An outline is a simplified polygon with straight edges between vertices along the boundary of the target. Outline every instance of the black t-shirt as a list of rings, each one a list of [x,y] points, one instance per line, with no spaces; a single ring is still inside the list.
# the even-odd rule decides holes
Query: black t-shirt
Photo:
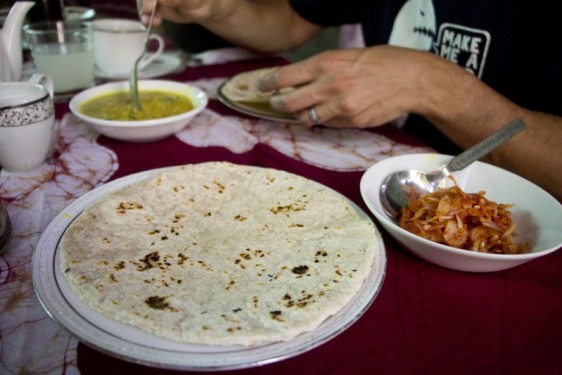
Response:
[[[550,0],[345,0],[291,0],[292,6],[303,18],[322,26],[332,26],[355,23],[362,24],[366,45],[390,44],[430,51],[455,62],[477,76],[488,85],[514,102],[526,108],[562,116],[562,96],[560,92],[562,85],[562,2]],[[420,120],[413,116],[413,121]]]

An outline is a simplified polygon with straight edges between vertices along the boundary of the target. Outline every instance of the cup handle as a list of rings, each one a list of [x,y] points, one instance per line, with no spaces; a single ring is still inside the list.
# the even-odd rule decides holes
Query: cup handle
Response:
[[[139,69],[143,69],[152,62],[163,53],[165,43],[163,38],[160,35],[156,34],[151,34],[148,41],[155,40],[158,42],[158,47],[156,51],[152,53],[147,54],[143,60],[139,63]]]
[[[29,78],[28,82],[36,84],[40,84],[43,85],[48,92],[51,98],[54,97],[54,87],[53,82],[50,76],[42,73],[35,73]]]

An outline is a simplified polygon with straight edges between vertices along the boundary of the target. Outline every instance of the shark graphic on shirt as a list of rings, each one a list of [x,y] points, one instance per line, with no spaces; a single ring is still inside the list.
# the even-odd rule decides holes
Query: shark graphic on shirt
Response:
[[[491,36],[488,31],[448,22],[444,22],[438,25],[433,0],[407,0],[398,13],[394,21],[388,44],[403,47],[432,52],[457,64],[481,79],[491,41]]]

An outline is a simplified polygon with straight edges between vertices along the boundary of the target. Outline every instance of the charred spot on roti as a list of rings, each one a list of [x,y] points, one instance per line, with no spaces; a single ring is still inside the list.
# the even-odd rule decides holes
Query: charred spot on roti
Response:
[[[300,275],[306,274],[309,269],[310,268],[306,265],[300,265],[292,268],[292,272],[295,274]]]
[[[221,194],[224,192],[225,188],[225,186],[221,183],[220,182],[215,180],[216,181],[213,181],[214,184],[217,189],[217,192]]]
[[[321,258],[325,258],[328,257],[328,252],[325,250],[318,250],[315,254],[314,259],[314,263],[318,263],[322,261],[326,262],[327,260]]]
[[[136,267],[140,271],[145,271],[155,267],[158,267],[160,264],[160,256],[158,252],[151,252],[147,254],[143,257],[144,258],[139,259],[140,264]]]
[[[288,216],[291,212],[298,212],[304,210],[305,210],[305,206],[303,203],[299,202],[294,202],[296,203],[292,203],[284,205],[278,205],[269,209],[269,211],[276,215],[279,214],[284,214]]]
[[[182,213],[175,213],[172,222],[174,223],[178,223],[183,219],[185,219],[187,215]]]
[[[300,297],[294,298],[287,292],[283,297],[283,303],[285,307],[290,308],[305,308],[307,305],[315,302],[314,295],[306,292],[304,289],[300,293]]]
[[[174,186],[172,189],[172,190],[174,193],[178,193],[184,190],[185,190],[186,187],[182,185],[177,185],[179,186]]]
[[[205,262],[205,261],[200,260],[198,261],[197,262],[201,268],[207,271],[213,271],[213,269],[206,263]]]
[[[226,287],[225,286],[225,290],[230,290],[234,285],[236,283],[234,279],[230,279]]]
[[[227,332],[231,334],[236,332],[237,331],[241,331],[242,329],[242,327],[238,326],[234,326],[236,327],[228,327],[226,330]]]
[[[343,277],[344,275],[340,268],[337,266],[335,266],[335,271],[334,271],[338,277]]]
[[[142,203],[134,202],[122,201],[124,202],[119,202],[118,207],[117,205],[116,209],[119,214],[124,214],[128,212],[129,211],[135,210],[139,210],[143,209],[143,207]]]
[[[156,296],[150,296],[144,301],[147,306],[152,309],[161,310],[168,310],[174,312],[178,311],[177,310],[177,309],[171,306],[167,299],[168,299],[168,297]]]
[[[278,310],[273,310],[275,311],[270,311],[270,315],[272,319],[279,321],[285,321],[285,319],[283,316],[282,311]]]
[[[314,303],[313,295],[311,294],[307,294],[303,296],[296,301],[296,306],[300,308],[304,308],[305,307],[310,303]],[[303,290],[303,294],[305,293]]]
[[[178,253],[180,254],[177,254],[177,264],[181,266],[182,265],[189,259],[189,257],[182,253]]]

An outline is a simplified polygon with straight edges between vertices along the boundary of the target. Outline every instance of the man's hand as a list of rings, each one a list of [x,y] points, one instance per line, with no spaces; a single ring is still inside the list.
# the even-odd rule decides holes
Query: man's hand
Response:
[[[325,52],[301,62],[282,67],[275,73],[267,77],[259,85],[265,91],[274,90],[289,86],[298,88],[289,94],[274,97],[271,102],[272,106],[280,111],[293,112],[305,124],[311,124],[306,111],[309,107],[313,107],[321,123],[333,127],[370,127],[384,124],[407,113],[416,111],[416,107],[421,105],[419,94],[422,89],[419,77],[423,72],[423,66],[415,60],[422,61],[426,53],[401,48],[386,46],[379,46],[366,49],[349,49]]]

